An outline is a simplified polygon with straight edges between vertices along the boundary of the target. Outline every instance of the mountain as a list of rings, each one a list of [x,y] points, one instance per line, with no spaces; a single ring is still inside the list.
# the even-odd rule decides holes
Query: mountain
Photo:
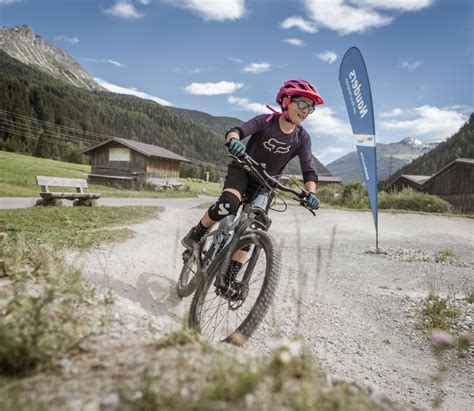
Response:
[[[459,131],[445,141],[441,143],[435,148],[422,155],[400,169],[382,184],[382,188],[386,188],[402,174],[417,175],[432,175],[456,159],[463,158],[474,159],[474,113],[471,113],[469,120],[461,127]]]
[[[377,143],[377,171],[379,181],[386,179],[402,167],[421,155],[434,149],[439,143],[424,143],[413,137],[407,137],[396,143],[385,144],[381,143]],[[343,182],[356,181],[363,181],[363,177],[358,156],[357,151],[353,151],[329,164],[326,166],[332,174],[341,177]]]
[[[163,147],[189,158],[216,165],[208,167],[225,172],[227,150],[222,143],[222,137],[204,127],[194,123],[154,102],[136,97],[108,92],[93,91],[73,86],[68,82],[54,78],[45,72],[26,65],[0,51],[0,149],[69,161],[79,161],[81,151],[113,136],[137,140]]]
[[[71,161],[80,161],[80,151],[111,136],[122,137],[159,145],[200,163],[201,172],[210,167],[221,176],[226,172],[227,152],[222,143],[223,136],[228,129],[239,124],[241,120],[231,117],[217,117],[198,111],[164,106],[148,100],[108,92],[99,86],[78,63],[60,49],[50,45],[32,31],[29,26],[10,28],[0,27],[0,149],[4,149]],[[295,158],[284,171],[289,174],[300,174],[299,165]],[[327,174],[328,170],[315,158],[318,174]],[[194,174],[199,173],[194,164]]]
[[[49,74],[58,79],[64,80],[78,87],[82,87],[89,90],[104,90],[75,60],[62,50],[49,44],[39,36],[35,34],[29,26],[23,25],[24,26],[14,28],[0,27],[0,49],[12,57],[27,65],[41,70]]]

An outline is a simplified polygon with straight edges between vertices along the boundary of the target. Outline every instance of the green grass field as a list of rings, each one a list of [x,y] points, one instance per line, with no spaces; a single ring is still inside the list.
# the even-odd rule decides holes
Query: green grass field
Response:
[[[40,175],[71,178],[78,178],[87,179],[87,175],[90,171],[90,165],[76,164],[24,155],[10,152],[0,151],[0,197],[34,197],[38,196],[40,189],[36,183],[35,176]],[[87,190],[91,192],[100,192],[103,197],[148,197],[157,198],[180,197],[194,197],[198,194],[219,195],[222,188],[221,184],[213,183],[208,183],[206,192],[206,183],[193,182],[186,179],[180,179],[181,182],[189,186],[190,190],[185,192],[181,191],[173,191],[157,192],[149,190],[129,190],[121,189],[100,185],[91,184]]]
[[[25,244],[31,247],[42,246],[46,245],[55,249],[85,248],[102,243],[123,241],[134,236],[134,231],[117,225],[140,223],[155,217],[164,209],[161,207],[147,206],[103,207],[37,207],[18,209],[0,210],[0,233],[6,237],[6,241],[11,244]]]

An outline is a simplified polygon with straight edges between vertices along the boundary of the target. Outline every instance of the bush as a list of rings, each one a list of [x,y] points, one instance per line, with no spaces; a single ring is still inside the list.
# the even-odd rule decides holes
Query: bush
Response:
[[[329,205],[343,207],[358,209],[370,208],[367,191],[363,183],[358,182],[349,183],[340,185],[336,184],[331,184],[318,191],[318,194],[322,202]]]
[[[422,321],[425,328],[431,329],[450,330],[452,326],[452,321],[460,317],[461,313],[458,308],[454,305],[454,298],[450,296],[443,298],[431,291],[427,298],[423,299]]]
[[[381,192],[378,197],[379,208],[384,209],[392,209],[416,211],[432,212],[441,213],[452,212],[452,207],[449,203],[437,196],[413,190],[412,188],[406,188],[398,192],[390,193]]]
[[[11,282],[11,290],[0,304],[0,374],[20,374],[32,369],[40,364],[48,362],[64,352],[80,339],[78,307],[83,301],[83,288],[78,273],[64,266],[62,261],[43,250],[33,251],[18,247],[8,247],[1,245],[0,250],[0,277],[7,277]]]
[[[412,188],[406,188],[401,191],[392,193],[388,193],[384,192],[378,193],[378,205],[379,209],[390,209],[416,211],[442,213],[452,212],[453,208],[449,203],[437,196],[413,190]],[[369,209],[370,205],[367,191],[363,183],[357,182],[339,185],[335,184],[329,185],[319,190],[318,194],[323,204],[334,206],[356,209]]]

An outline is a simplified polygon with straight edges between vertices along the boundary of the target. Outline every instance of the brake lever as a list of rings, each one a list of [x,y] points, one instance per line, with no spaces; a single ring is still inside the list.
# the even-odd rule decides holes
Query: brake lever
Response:
[[[299,202],[300,200],[300,205],[307,209],[310,212],[316,217],[316,214],[313,209],[309,208],[307,205],[307,198],[305,192],[302,192],[300,195]]]

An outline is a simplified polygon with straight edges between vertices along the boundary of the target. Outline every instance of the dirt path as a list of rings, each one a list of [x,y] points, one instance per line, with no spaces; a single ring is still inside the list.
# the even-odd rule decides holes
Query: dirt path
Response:
[[[306,210],[294,208],[285,214],[272,213],[273,223],[270,232],[283,249],[283,271],[274,308],[244,350],[269,350],[272,336],[276,334],[292,337],[299,334],[306,345],[331,373],[335,377],[366,384],[396,400],[429,409],[435,390],[431,380],[436,371],[437,364],[426,338],[417,328],[417,320],[413,314],[431,288],[442,295],[456,293],[460,295],[474,288],[473,267],[474,220],[462,218],[384,213],[380,215],[380,246],[389,249],[395,256],[370,254],[364,251],[375,245],[371,213],[322,209],[314,219]],[[174,290],[180,267],[180,239],[201,214],[202,210],[185,210],[168,208],[158,219],[130,227],[138,233],[135,238],[123,244],[99,248],[85,255],[74,257],[87,277],[140,304],[158,316],[185,316],[189,301],[179,301]],[[453,360],[453,366],[444,388],[446,410],[474,409],[473,352],[466,358]],[[467,268],[417,261],[401,261],[408,256],[431,255],[448,248],[467,263]],[[472,333],[472,303],[464,325]]]

